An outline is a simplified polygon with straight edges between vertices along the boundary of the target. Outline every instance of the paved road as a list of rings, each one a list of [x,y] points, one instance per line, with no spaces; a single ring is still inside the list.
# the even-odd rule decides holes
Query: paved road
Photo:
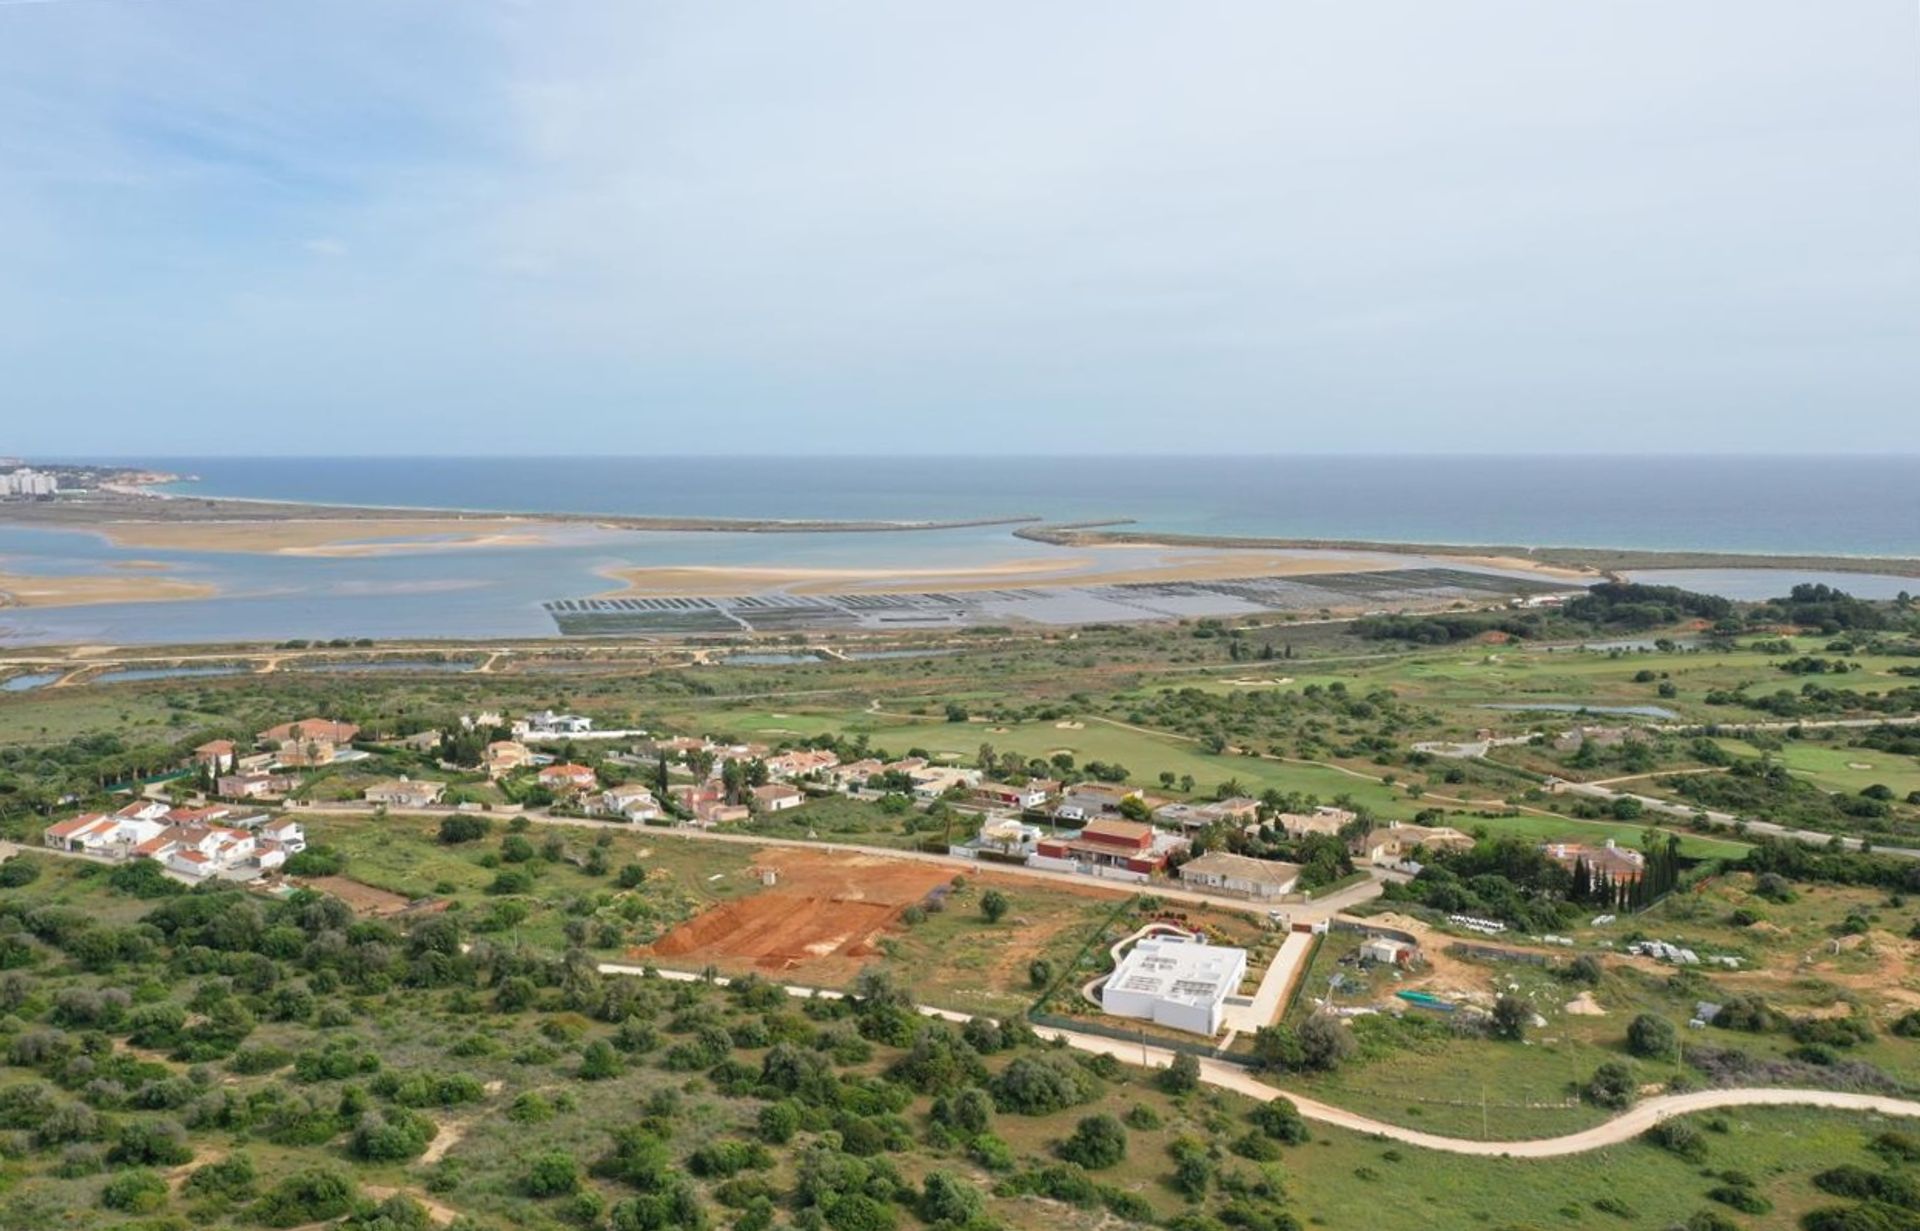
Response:
[[[1699,815],[1716,824],[1730,826],[1741,822],[1742,818],[1722,811],[1699,809],[1673,801],[1614,789],[1598,782],[1579,783],[1550,779],[1547,788],[1550,793],[1578,795],[1610,802],[1622,798],[1637,800],[1645,811],[1690,820]],[[1744,821],[1746,836],[1760,835],[1795,840],[1812,846],[1826,846],[1834,836],[1817,831],[1795,829],[1764,820],[1748,819]],[[1920,859],[1920,849],[1873,844],[1873,852],[1899,857]],[[1841,838],[1844,849],[1857,850],[1863,845],[1859,838]]]
[[[1201,1081],[1263,1102],[1285,1096],[1310,1120],[1435,1151],[1461,1155],[1524,1158],[1549,1158],[1577,1154],[1629,1141],[1667,1117],[1727,1107],[1762,1106],[1809,1106],[1920,1119],[1920,1102],[1875,1095],[1783,1088],[1711,1089],[1647,1099],[1602,1124],[1560,1137],[1517,1140],[1484,1140],[1443,1136],[1387,1123],[1265,1083],[1238,1066],[1202,1058],[1199,1069]],[[1166,1068],[1175,1056],[1171,1050],[1050,1027],[1034,1028],[1041,1039],[1061,1041],[1073,1048],[1152,1068]],[[836,990],[790,985],[784,989],[795,997],[841,999],[845,994]],[[603,974],[646,975],[646,966],[607,962],[597,966]],[[917,1010],[927,1016],[957,1022],[968,1020],[969,1014],[920,1005]],[[660,977],[678,981],[701,981],[700,975],[680,971],[654,970]]]

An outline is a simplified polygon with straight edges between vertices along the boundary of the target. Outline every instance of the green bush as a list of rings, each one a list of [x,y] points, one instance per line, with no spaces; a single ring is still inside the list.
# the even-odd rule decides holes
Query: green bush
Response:
[[[104,1207],[128,1213],[150,1213],[165,1205],[169,1191],[166,1180],[150,1170],[138,1169],[123,1172],[110,1179],[101,1191],[100,1202]]]

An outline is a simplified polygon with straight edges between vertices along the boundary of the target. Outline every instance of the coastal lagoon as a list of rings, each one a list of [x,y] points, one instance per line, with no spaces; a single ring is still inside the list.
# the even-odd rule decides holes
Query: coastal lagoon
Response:
[[[142,644],[348,638],[464,640],[555,636],[559,628],[550,607],[624,592],[616,576],[630,570],[860,570],[875,574],[891,568],[927,573],[1033,569],[1057,558],[1060,572],[1087,586],[1191,555],[1218,564],[1222,553],[1174,553],[1151,547],[1063,548],[1017,539],[1005,525],[880,532],[638,532],[569,523],[545,528],[535,544],[467,546],[417,543],[389,553],[327,555],[121,547],[98,532],[0,527],[0,572],[37,577],[114,576],[135,593],[146,579],[192,582],[213,588],[214,597],[0,609],[0,645],[79,643]],[[1158,608],[1130,608],[1087,598],[1085,590],[1060,587],[1025,606],[1041,622],[1235,613],[1252,609],[1231,595],[1207,592],[1164,600]],[[1246,553],[1245,572],[1252,576],[1283,564],[1305,571],[1453,569],[1456,563],[1386,553],[1297,551]],[[1528,575],[1488,568],[1476,572],[1521,584]],[[723,621],[718,631],[743,631],[744,625]],[[1241,554],[1224,556],[1238,569]]]
[[[1059,522],[1131,518],[1140,532],[1345,540],[1594,546],[1676,550],[1920,555],[1920,465],[1911,458],[1713,459],[1278,457],[1138,459],[179,459],[149,463],[199,477],[173,486],[174,493],[374,506],[729,519],[927,521],[1029,516]],[[610,618],[690,595],[882,590],[891,571],[934,580],[895,589],[1008,590],[1003,604],[971,599],[981,618],[1061,622],[1388,607],[1412,589],[1431,599],[1485,601],[1492,593],[1449,592],[1461,569],[1496,578],[1528,578],[1495,562],[1351,551],[1186,549],[1180,560],[1213,559],[1212,572],[1178,592],[1121,592],[1178,554],[1149,546],[1062,547],[1016,537],[1010,524],[870,531],[668,531],[617,529],[590,523],[472,523],[473,532],[424,534],[405,542],[356,542],[354,521],[328,523],[332,543],[281,548],[219,540],[180,522],[140,546],[115,545],[104,532],[0,525],[0,576],[92,579],[94,602],[0,607],[0,645],[190,643],[350,638],[534,638],[574,632],[672,631],[669,622]],[[1745,599],[1776,596],[1800,581],[1822,581],[1874,599],[1920,588],[1917,578],[1723,568],[1635,571],[1633,578]],[[1369,569],[1406,571],[1405,580],[1332,592],[1232,593],[1222,579],[1308,571],[1336,574]],[[776,630],[725,616],[687,622],[684,631]],[[1795,501],[1756,498],[1773,489],[1798,491]]]

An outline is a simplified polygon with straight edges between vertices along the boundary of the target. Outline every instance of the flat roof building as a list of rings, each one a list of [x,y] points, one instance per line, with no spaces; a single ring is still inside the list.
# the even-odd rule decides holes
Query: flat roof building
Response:
[[[1167,936],[1151,936],[1140,939],[1122,958],[1103,986],[1100,1002],[1106,1013],[1139,1019],[1208,1037],[1219,1033],[1226,999],[1237,992],[1247,970],[1247,951]]]

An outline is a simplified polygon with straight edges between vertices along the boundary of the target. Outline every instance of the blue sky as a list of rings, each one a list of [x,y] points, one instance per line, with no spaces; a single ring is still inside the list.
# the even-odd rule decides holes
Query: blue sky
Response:
[[[1911,0],[1693,0],[1013,4],[711,3],[442,0],[0,0],[0,454],[1295,451],[1762,451],[1911,449],[1920,382],[1920,16]]]

